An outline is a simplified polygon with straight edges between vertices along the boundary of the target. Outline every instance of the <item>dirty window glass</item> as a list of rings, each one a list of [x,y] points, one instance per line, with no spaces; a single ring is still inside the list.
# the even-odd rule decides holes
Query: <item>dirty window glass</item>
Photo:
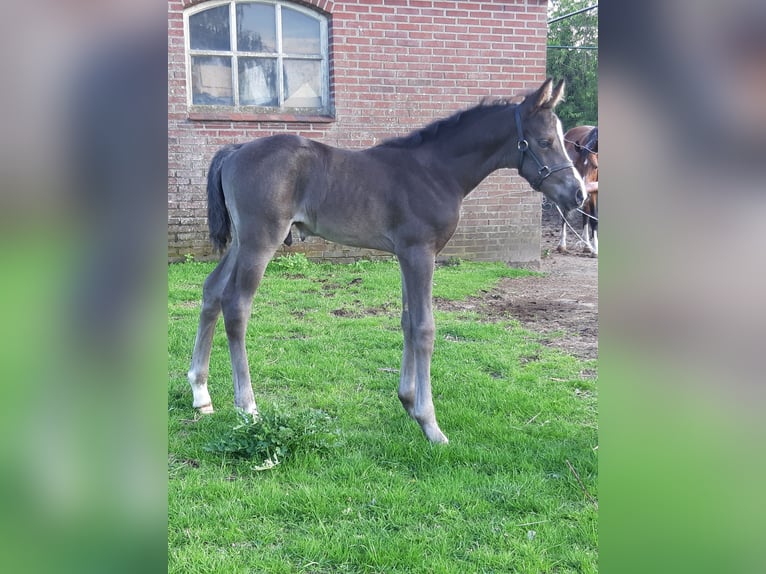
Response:
[[[189,105],[242,108],[264,108],[268,111],[314,110],[323,113],[329,109],[329,71],[326,16],[302,6],[277,0],[257,2],[233,1],[208,7],[203,3],[187,10],[186,31],[188,37]]]

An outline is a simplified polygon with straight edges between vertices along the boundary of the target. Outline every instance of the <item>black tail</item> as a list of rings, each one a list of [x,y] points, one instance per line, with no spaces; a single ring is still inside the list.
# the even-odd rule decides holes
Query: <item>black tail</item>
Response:
[[[242,144],[232,144],[222,148],[213,156],[208,172],[207,190],[208,204],[208,222],[210,238],[216,250],[220,252],[224,251],[231,237],[231,219],[224,199],[221,176],[221,170],[224,162],[233,152],[240,148]]]

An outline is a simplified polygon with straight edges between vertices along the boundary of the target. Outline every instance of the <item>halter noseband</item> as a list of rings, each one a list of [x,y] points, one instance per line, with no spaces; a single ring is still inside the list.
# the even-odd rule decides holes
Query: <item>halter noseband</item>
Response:
[[[520,176],[525,156],[528,153],[538,166],[538,178],[534,181],[528,180],[532,188],[538,192],[544,180],[552,174],[558,171],[572,167],[575,165],[570,161],[550,167],[544,164],[533,150],[529,148],[529,143],[524,137],[519,104],[515,109],[515,116],[518,138],[517,148],[519,152],[518,172]]]

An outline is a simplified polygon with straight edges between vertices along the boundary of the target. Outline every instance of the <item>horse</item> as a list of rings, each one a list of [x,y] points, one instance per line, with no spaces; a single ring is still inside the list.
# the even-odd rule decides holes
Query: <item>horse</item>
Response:
[[[402,405],[432,443],[448,443],[436,420],[430,376],[435,330],[432,308],[432,283],[435,259],[457,228],[462,200],[483,180],[497,169],[513,167],[536,189],[567,211],[580,206],[585,198],[584,184],[565,151],[561,123],[553,110],[563,97],[565,83],[548,80],[517,104],[507,99],[481,103],[406,135],[360,151],[335,148],[297,135],[281,134],[223,147],[212,158],[207,177],[208,221],[211,242],[224,255],[204,282],[200,318],[188,377],[195,407],[201,414],[214,412],[207,386],[209,364],[214,331],[219,315],[223,314],[233,373],[235,406],[256,417],[258,413],[250,378],[245,337],[252,301],[267,265],[281,243],[290,240],[293,225],[302,237],[315,236],[354,247],[378,249],[395,255],[399,263],[402,286],[402,313],[403,349],[398,395]]]
[[[583,233],[584,250],[596,257],[598,253],[598,127],[585,125],[575,127],[567,131],[564,136],[565,147],[576,168],[581,175],[586,185],[586,200],[582,207]],[[568,223],[564,219],[559,243],[556,249],[560,252],[566,252],[566,230]],[[565,218],[563,212],[561,217]]]

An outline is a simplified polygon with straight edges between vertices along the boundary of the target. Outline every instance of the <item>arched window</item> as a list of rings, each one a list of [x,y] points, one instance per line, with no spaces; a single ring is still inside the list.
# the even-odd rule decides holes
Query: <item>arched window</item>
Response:
[[[187,57],[188,103],[193,109],[234,108],[244,111],[329,113],[329,77],[327,20],[323,15],[299,5],[280,1],[234,1],[208,2],[189,9],[184,16]]]

